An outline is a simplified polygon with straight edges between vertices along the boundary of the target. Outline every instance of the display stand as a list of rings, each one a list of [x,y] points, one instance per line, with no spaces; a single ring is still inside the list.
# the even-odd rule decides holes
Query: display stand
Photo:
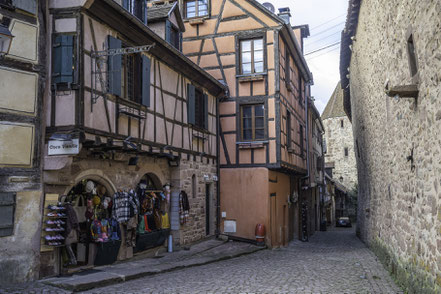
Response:
[[[153,232],[142,234],[137,235],[136,246],[134,249],[134,253],[136,253],[142,251],[159,246],[163,245],[165,241],[170,233],[170,229],[162,229]]]

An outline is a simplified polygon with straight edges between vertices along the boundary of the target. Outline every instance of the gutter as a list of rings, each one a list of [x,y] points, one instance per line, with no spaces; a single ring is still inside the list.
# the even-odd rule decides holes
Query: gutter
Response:
[[[215,232],[216,238],[219,238],[220,232],[220,213],[221,215],[220,206],[220,147],[219,149],[220,143],[220,136],[219,132],[220,128],[220,124],[219,103],[219,99],[216,99],[216,135],[217,133],[216,140],[216,158],[217,168],[216,166],[217,172],[218,180],[216,184],[217,191],[216,208],[216,228]]]

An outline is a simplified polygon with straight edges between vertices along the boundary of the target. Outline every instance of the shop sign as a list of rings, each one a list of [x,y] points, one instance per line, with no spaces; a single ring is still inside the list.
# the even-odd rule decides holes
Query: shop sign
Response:
[[[71,155],[78,154],[80,149],[79,146],[79,139],[71,139],[73,140],[66,141],[56,140],[52,140],[48,142],[48,155]]]

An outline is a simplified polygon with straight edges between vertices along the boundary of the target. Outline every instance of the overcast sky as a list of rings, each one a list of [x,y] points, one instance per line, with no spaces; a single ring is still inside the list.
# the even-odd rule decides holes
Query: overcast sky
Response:
[[[309,26],[311,35],[305,41],[305,54],[327,46],[339,42],[341,37],[341,31],[343,30],[347,12],[348,0],[258,0],[260,3],[269,2],[273,4],[278,13],[278,8],[289,7],[292,15],[291,20],[292,25],[308,24]],[[305,56],[310,70],[313,74],[314,78],[314,86],[312,86],[312,94],[316,100],[315,105],[321,113],[325,107],[335,87],[339,80],[339,52],[340,44]]]

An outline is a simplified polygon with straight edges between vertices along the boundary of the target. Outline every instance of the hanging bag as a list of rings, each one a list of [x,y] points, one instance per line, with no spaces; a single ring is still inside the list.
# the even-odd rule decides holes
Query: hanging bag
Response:
[[[72,205],[77,217],[79,223],[85,222],[86,221],[86,217],[85,215],[87,208],[85,199],[83,195],[78,195],[73,202]]]

